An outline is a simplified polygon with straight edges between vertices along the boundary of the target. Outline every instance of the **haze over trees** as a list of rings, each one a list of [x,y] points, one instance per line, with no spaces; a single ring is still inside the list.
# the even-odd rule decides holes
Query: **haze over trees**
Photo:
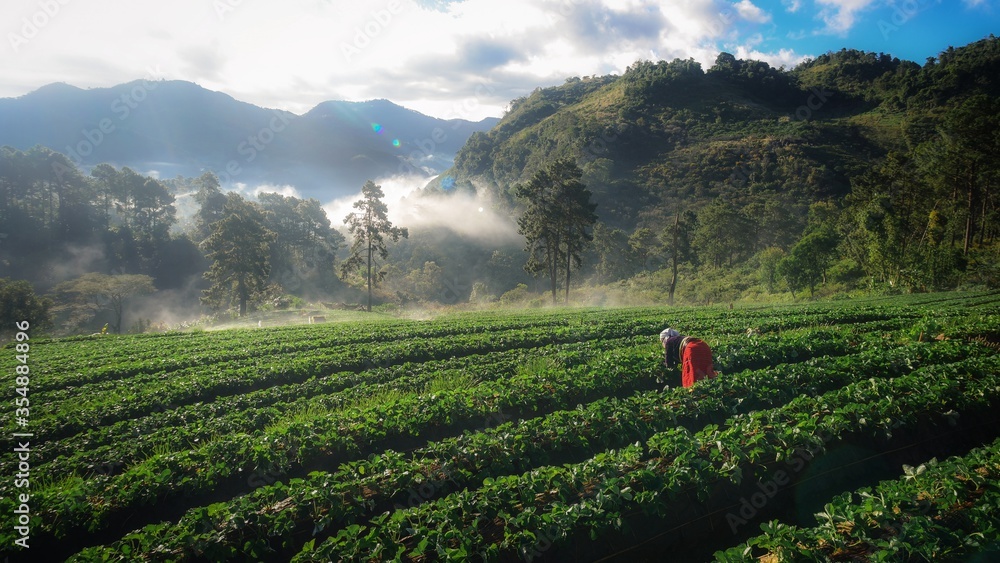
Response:
[[[105,310],[110,313],[110,319],[107,323],[112,333],[121,333],[123,316],[130,298],[154,293],[156,289],[150,276],[139,274],[123,274],[109,275],[93,272],[59,284],[53,289],[53,293],[59,297],[60,304],[56,311],[68,313],[68,323],[74,326],[82,326]]]
[[[205,292],[203,300],[209,306],[217,309],[236,302],[240,318],[246,315],[248,306],[251,301],[259,303],[276,291],[268,283],[271,270],[270,247],[277,235],[266,226],[264,215],[256,206],[244,200],[239,194],[229,193],[222,211],[222,218],[212,224],[211,235],[201,244],[212,263],[205,276],[212,284]]]
[[[543,273],[549,277],[553,304],[557,301],[557,290],[561,277],[565,291],[565,300],[568,304],[572,269],[580,267],[582,254],[587,244],[594,240],[589,230],[597,220],[596,205],[591,202],[591,193],[580,180],[582,172],[572,160],[560,159],[536,173],[529,182],[515,187],[515,195],[525,201],[526,209],[518,220],[519,231],[526,239],[525,251],[529,254],[524,269],[533,274]]]
[[[579,303],[709,303],[739,299],[790,300],[844,293],[920,291],[1000,286],[1000,218],[997,189],[1000,174],[1000,40],[992,36],[919,64],[881,54],[849,50],[827,53],[787,71],[722,53],[708,70],[692,60],[638,61],[620,76],[574,78],[512,101],[506,115],[492,130],[473,134],[456,156],[453,167],[412,198],[446,220],[401,230],[388,221],[383,193],[371,180],[341,232],[331,224],[320,201],[273,194],[246,197],[226,193],[214,173],[160,180],[127,167],[100,164],[84,171],[65,155],[43,148],[0,148],[0,276],[27,282],[42,304],[49,295],[55,328],[91,333],[116,316],[107,307],[95,314],[75,314],[71,294],[53,289],[88,274],[149,276],[156,293],[130,298],[115,326],[124,331],[140,317],[178,310],[189,319],[214,310],[214,316],[244,315],[294,299],[375,307],[382,304],[493,302],[536,306],[573,295]],[[488,234],[450,231],[447,218],[460,198],[474,198],[486,213],[458,219],[469,224],[490,215],[503,227]],[[138,305],[157,298],[168,304],[144,314]]]
[[[387,217],[388,207],[383,201],[384,194],[381,187],[369,179],[362,188],[362,198],[354,202],[353,207],[356,211],[349,214],[343,219],[348,228],[348,232],[353,239],[347,259],[342,263],[341,270],[345,278],[359,273],[367,287],[367,311],[372,312],[372,294],[373,286],[384,278],[386,273],[380,266],[378,259],[386,260],[389,254],[385,239],[387,237],[394,242],[409,236],[408,229],[394,226]]]

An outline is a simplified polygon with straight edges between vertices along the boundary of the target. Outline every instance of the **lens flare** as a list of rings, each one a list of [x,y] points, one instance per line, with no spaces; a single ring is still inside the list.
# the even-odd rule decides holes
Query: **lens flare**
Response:
[[[400,145],[400,141],[397,139],[393,139],[392,143],[394,147],[399,147]]]
[[[381,134],[383,127],[378,123],[372,123],[371,126],[374,132],[378,134]]]

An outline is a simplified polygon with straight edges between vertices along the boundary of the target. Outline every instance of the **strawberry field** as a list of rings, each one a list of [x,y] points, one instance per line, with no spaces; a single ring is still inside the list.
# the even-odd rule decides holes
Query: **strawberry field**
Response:
[[[459,313],[427,321],[390,319],[281,328],[45,340],[28,332],[21,348],[9,343],[0,359],[6,374],[30,372],[30,386],[16,395],[13,374],[0,410],[5,422],[0,507],[8,524],[0,528],[0,557],[37,561],[435,561],[818,560],[963,560],[996,556],[1000,547],[1000,292],[914,295],[775,307],[586,309]],[[664,369],[657,334],[668,325],[709,342],[721,377],[679,389],[679,376]],[[20,480],[18,452],[28,448],[30,473]]]

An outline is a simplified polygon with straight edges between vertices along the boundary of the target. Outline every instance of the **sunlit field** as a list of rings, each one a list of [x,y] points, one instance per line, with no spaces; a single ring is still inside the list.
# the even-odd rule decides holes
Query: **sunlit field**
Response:
[[[25,483],[3,479],[3,511],[27,515],[29,535],[12,526],[2,529],[4,552],[16,557],[17,539],[30,545],[33,560],[119,561],[220,560],[305,561],[352,560],[558,561],[616,559],[749,560],[761,557],[937,559],[997,550],[1000,462],[997,407],[1000,396],[1000,292],[914,295],[775,307],[579,309],[455,313],[424,321],[388,318],[298,326],[44,340],[29,337],[30,421],[18,427],[14,401],[5,401],[5,448],[29,450]],[[677,374],[664,369],[657,333],[668,325],[709,342],[720,377],[680,389]],[[14,342],[0,359],[9,374],[20,363]]]

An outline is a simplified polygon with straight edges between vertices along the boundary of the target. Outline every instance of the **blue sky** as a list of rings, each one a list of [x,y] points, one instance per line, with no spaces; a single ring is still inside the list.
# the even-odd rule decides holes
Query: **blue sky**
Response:
[[[922,63],[948,46],[960,46],[1000,31],[1000,0],[502,0],[282,0],[176,0],[156,3],[125,0],[7,0],[0,4],[0,57],[4,70],[0,85],[0,97],[19,96],[57,80],[85,88],[108,86],[142,78],[188,80],[254,104],[303,113],[324,100],[385,98],[434,116],[473,119],[501,115],[508,102],[539,87],[562,83],[567,77],[620,73],[637,60],[693,58],[708,68],[721,50],[789,68],[810,57],[843,47],[885,53]]]
[[[918,0],[890,2],[871,2],[853,15],[853,21],[842,31],[837,28],[835,16],[830,25],[818,11],[807,7],[813,3],[802,0],[798,12],[788,12],[789,2],[759,2],[763,6],[769,6],[773,15],[773,29],[766,34],[767,40],[760,47],[765,50],[791,46],[796,52],[814,55],[844,47],[866,51],[881,52],[923,64],[927,57],[933,56],[950,46],[964,45],[993,34],[1000,34],[1000,15],[997,2],[981,1],[977,2],[959,1]]]

